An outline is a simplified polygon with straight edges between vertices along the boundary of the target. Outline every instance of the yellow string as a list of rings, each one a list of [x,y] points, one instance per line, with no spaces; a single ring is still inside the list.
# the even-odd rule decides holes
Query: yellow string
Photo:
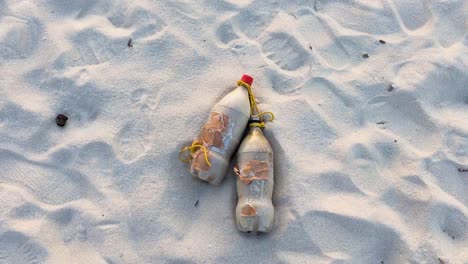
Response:
[[[259,122],[255,122],[249,123],[249,127],[257,127],[264,128],[266,127],[265,123],[268,122],[272,122],[274,119],[275,118],[273,113],[269,111],[265,111],[258,114],[258,115],[260,118]],[[268,115],[266,114],[270,115],[270,118],[268,120],[264,120],[262,117],[264,115]]]
[[[269,111],[265,111],[258,114],[258,116],[262,117],[264,115],[268,115],[266,114],[270,115],[270,119],[266,121],[268,122],[272,122],[275,118],[274,114],[272,114],[274,113]]]
[[[209,167],[211,167],[211,163],[209,160],[208,155],[208,151],[206,146],[199,144],[195,144],[195,141],[194,141],[191,146],[189,146],[182,148],[179,152],[179,160],[186,163],[190,162],[193,158],[192,157],[193,154],[200,149],[203,149],[204,153],[205,160]],[[185,152],[188,151],[190,152],[187,159],[182,159],[180,156],[181,153]]]
[[[252,91],[252,89],[250,85],[245,82],[241,80],[240,79],[237,83],[238,86],[244,86],[248,91],[249,98],[250,104],[250,111],[251,115],[256,115],[258,112],[258,108],[257,106],[255,97]]]
[[[249,127],[254,127],[265,128],[265,126],[266,126],[264,122],[258,122],[260,123],[254,122],[256,123],[251,123],[250,122]]]
[[[250,85],[245,82],[241,80],[240,79],[237,83],[238,86],[244,86],[248,91],[249,98],[250,104],[250,112],[251,116],[252,116],[256,115],[260,117],[260,122],[256,122],[252,123],[249,124],[249,127],[257,127],[264,128],[265,126],[265,120],[263,120],[262,116],[267,114],[270,115],[270,119],[266,121],[271,123],[274,119],[274,115],[273,113],[268,111],[264,112],[258,113],[258,109],[255,96]]]

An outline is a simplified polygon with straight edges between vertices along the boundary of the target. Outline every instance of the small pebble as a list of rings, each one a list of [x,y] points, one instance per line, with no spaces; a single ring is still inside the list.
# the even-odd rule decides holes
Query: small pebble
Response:
[[[131,37],[128,41],[127,46],[130,48],[134,47],[133,46],[132,40]]]
[[[58,114],[60,115],[57,115],[56,120],[56,124],[61,127],[65,126],[66,122],[68,119],[68,117],[62,114]]]
[[[383,40],[379,40],[379,41],[381,44],[385,44],[387,43]]]
[[[394,87],[391,83],[387,89],[388,92],[390,92],[394,90]]]
[[[369,55],[367,54],[363,54],[362,57],[365,58],[369,58]]]

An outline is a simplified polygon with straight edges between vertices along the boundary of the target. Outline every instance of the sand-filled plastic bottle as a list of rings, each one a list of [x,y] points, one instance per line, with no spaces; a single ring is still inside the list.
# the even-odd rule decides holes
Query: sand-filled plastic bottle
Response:
[[[190,173],[195,177],[213,184],[219,184],[224,178],[228,171],[231,159],[240,142],[248,122],[250,114],[250,108],[249,93],[246,85],[251,86],[253,78],[245,74],[238,83],[237,88],[221,99],[212,109],[209,119],[202,128],[200,134],[191,146],[202,146],[192,153]]]
[[[272,202],[272,198],[274,182],[273,157],[273,152],[269,142],[264,135],[260,127],[256,126],[255,120],[252,121],[248,134],[243,140],[237,152],[237,159],[238,163],[234,170],[237,176],[236,184],[237,190],[238,200],[236,208],[236,221],[239,230],[245,232],[252,231],[269,232],[272,228],[274,220],[274,208]]]

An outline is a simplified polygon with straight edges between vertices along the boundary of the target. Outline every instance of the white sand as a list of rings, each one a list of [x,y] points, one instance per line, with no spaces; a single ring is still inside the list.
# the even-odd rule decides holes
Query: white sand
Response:
[[[49,0],[27,1],[0,0],[0,263],[304,263],[468,263],[468,172],[458,172],[459,167],[468,169],[468,46],[467,26],[468,2],[463,0],[379,0],[253,1],[249,0],[173,1]],[[274,202],[276,209],[275,228],[270,234],[244,234],[237,231],[234,219],[236,195],[232,172],[221,186],[214,187],[190,178],[187,165],[177,161],[178,150],[192,140],[207,117],[213,104],[231,90],[244,72],[255,77],[253,86],[264,110],[273,110],[278,118],[265,129],[275,151],[276,168]],[[60,113],[70,116],[67,125],[62,129],[55,124],[55,116]],[[134,47],[126,47],[131,36]]]

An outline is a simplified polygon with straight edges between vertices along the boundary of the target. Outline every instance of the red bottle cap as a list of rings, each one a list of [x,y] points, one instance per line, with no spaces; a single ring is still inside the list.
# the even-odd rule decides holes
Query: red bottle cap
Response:
[[[248,75],[243,75],[241,79],[241,81],[242,81],[248,84],[248,85],[252,85],[253,79],[254,78]]]

